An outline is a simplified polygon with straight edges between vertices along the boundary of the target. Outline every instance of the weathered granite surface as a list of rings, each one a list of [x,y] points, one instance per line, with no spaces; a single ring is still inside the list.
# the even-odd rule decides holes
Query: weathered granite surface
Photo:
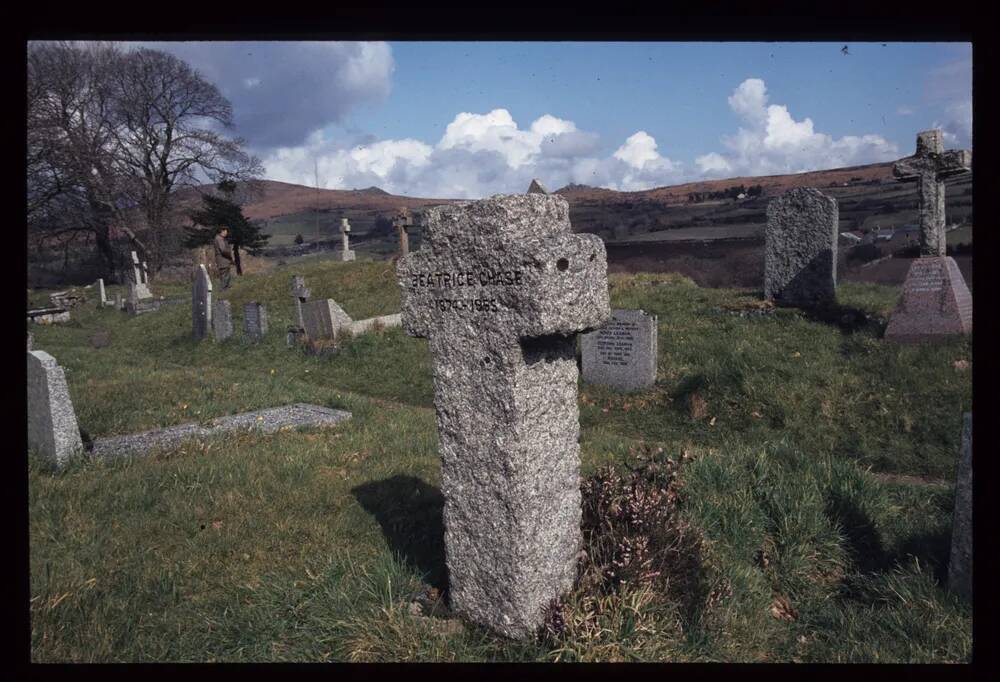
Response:
[[[582,376],[584,383],[602,385],[627,392],[644,390],[654,385],[656,378],[657,346],[657,316],[648,314],[641,310],[614,309],[610,320],[599,329],[581,336]]]
[[[900,343],[918,343],[945,339],[952,336],[972,333],[973,318],[972,296],[967,287],[956,262],[950,256],[922,257],[912,261],[905,281],[901,298],[890,318],[884,334],[884,339]]]
[[[194,423],[122,436],[95,439],[91,453],[92,457],[110,458],[145,454],[153,450],[174,447],[187,440],[205,438],[237,430],[258,430],[265,433],[300,427],[315,427],[335,425],[351,417],[350,412],[301,403],[265,409],[213,419],[206,425]]]
[[[213,304],[212,325],[215,341],[220,342],[233,337],[234,329],[232,318],[231,302],[227,300],[216,300]]]
[[[972,442],[972,412],[963,414],[961,450],[957,472],[952,528],[952,538],[948,574],[949,588],[971,601],[973,594],[973,465]]]
[[[311,339],[335,338],[340,328],[349,326],[352,321],[348,314],[332,299],[323,299],[315,301],[310,301],[302,304],[303,327],[307,336]]]
[[[555,195],[523,194],[427,209],[423,248],[398,260],[397,275],[403,294],[402,321],[407,333],[428,338],[431,352],[441,458],[446,552],[451,606],[460,615],[511,637],[526,638],[542,623],[545,605],[572,586],[581,543],[577,387],[574,334],[601,326],[610,316],[604,243],[595,235],[572,233],[567,200]]]
[[[82,441],[63,370],[52,356],[44,351],[29,351],[27,353],[27,380],[28,448],[36,451],[54,467],[62,467],[74,456],[82,451]]]
[[[835,299],[839,210],[836,200],[812,188],[799,187],[791,190],[770,201],[767,207],[767,223],[765,231],[765,272],[764,297],[784,305],[809,306],[831,302]]]
[[[208,334],[211,325],[212,311],[212,283],[206,268],[203,264],[199,264],[194,271],[192,291],[192,323],[194,340],[204,339]]]

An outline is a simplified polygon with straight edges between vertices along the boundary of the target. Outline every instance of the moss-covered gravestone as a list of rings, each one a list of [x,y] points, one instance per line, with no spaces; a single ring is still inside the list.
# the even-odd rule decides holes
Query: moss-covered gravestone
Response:
[[[542,622],[546,605],[573,585],[581,542],[577,386],[575,335],[603,324],[610,316],[605,248],[597,236],[571,232],[567,202],[557,195],[525,194],[428,209],[425,226],[428,241],[417,251],[400,259],[396,270],[403,293],[402,320],[408,334],[428,338],[432,355],[435,402],[440,444],[446,551],[451,608],[461,616],[512,637],[527,638]]]

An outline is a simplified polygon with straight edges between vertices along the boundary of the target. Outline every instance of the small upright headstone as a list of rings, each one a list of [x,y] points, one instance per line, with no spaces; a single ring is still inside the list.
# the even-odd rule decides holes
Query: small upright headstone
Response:
[[[350,225],[347,218],[342,218],[341,223],[340,230],[342,237],[342,249],[340,253],[340,260],[345,261],[355,261],[355,252],[349,248],[349,241]]]
[[[400,245],[400,255],[405,257],[409,252],[408,230],[412,225],[412,218],[408,208],[402,207],[398,212],[393,221],[398,233]]]
[[[192,319],[193,335],[196,340],[204,339],[208,334],[212,317],[212,283],[206,268],[203,264],[199,264],[194,271],[194,279],[192,289]]]
[[[133,277],[132,281],[135,286],[136,294],[139,300],[152,298],[152,294],[148,288],[147,275],[147,271],[144,262],[140,262],[139,258],[136,252],[132,250],[131,254],[133,265]]]
[[[109,304],[107,300],[105,286],[103,278],[99,278],[97,281],[98,295],[98,307],[102,308]]]
[[[117,310],[124,310],[124,304],[122,298],[121,293],[115,293],[114,305]]]
[[[341,328],[350,326],[352,320],[342,308],[332,299],[323,299],[302,304],[303,321],[305,333],[308,338],[313,340],[331,338],[335,338]]]
[[[794,188],[769,202],[766,212],[767,220],[765,235],[765,269],[764,298],[784,305],[809,306],[832,302],[835,298],[838,224],[839,211],[836,200],[813,188]]]
[[[971,168],[971,150],[943,150],[942,130],[935,129],[918,133],[916,155],[898,161],[893,168],[894,175],[902,182],[918,181],[918,200],[920,223],[920,257],[911,263],[904,285],[901,299],[891,316],[884,335],[885,339],[905,343],[935,340],[972,332],[972,297],[955,261],[946,255],[945,220],[945,177],[968,172]]]
[[[233,336],[233,326],[230,300],[216,300],[213,305],[213,310],[211,322],[215,340],[218,341],[223,341]]]
[[[70,397],[63,369],[59,367],[55,359],[44,351],[28,351],[27,357],[28,448],[35,450],[56,467],[63,467],[73,455],[81,451],[83,447],[79,429]]]
[[[549,194],[546,188],[541,184],[539,180],[533,179],[530,184],[527,193]]]
[[[654,385],[656,378],[657,344],[657,316],[648,314],[641,310],[614,309],[610,321],[597,330],[581,336],[582,378],[585,383],[602,385],[626,392],[644,390]]]
[[[963,414],[963,422],[960,457],[957,471],[952,529],[952,538],[948,574],[948,583],[950,588],[971,601],[973,590],[973,520],[972,516],[973,500],[972,412]]]
[[[398,261],[397,273],[403,296],[402,318],[407,334],[428,338],[432,357],[440,451],[447,565],[451,605],[458,614],[512,637],[526,638],[543,622],[545,606],[573,585],[581,542],[581,506],[575,334],[602,325],[609,317],[606,252],[598,236],[572,233],[567,200],[555,195],[524,194],[431,208],[425,214],[427,245]]]
[[[266,310],[264,304],[254,301],[252,301],[244,305],[244,331],[248,340],[253,341],[261,341],[267,333],[268,328]]]

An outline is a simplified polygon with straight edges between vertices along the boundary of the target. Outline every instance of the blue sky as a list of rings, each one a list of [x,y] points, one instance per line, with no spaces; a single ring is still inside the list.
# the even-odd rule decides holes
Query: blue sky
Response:
[[[398,42],[382,43],[146,43],[185,58],[233,101],[237,131],[266,165],[268,178],[313,186],[317,166],[322,187],[351,189],[375,185],[394,193],[413,196],[475,198],[495,193],[523,192],[533,176],[552,189],[574,182],[631,191],[703,179],[803,171],[890,160],[912,154],[917,131],[942,126],[948,147],[971,147],[971,44],[963,43],[851,43],[845,56],[842,43],[456,42]]]

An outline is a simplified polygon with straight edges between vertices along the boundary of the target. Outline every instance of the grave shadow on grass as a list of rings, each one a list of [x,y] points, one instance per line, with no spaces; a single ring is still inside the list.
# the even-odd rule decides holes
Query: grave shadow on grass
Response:
[[[444,546],[443,510],[444,499],[440,489],[412,476],[397,475],[390,478],[357,486],[350,491],[363,508],[376,518],[391,549],[400,554],[411,567],[423,575],[425,580],[444,594],[448,585]]]
[[[847,306],[834,302],[831,302],[810,307],[801,307],[803,318],[835,327],[845,336],[860,333],[866,333],[876,338],[881,338],[887,323],[879,317],[873,316],[860,309],[851,306]]]
[[[934,576],[939,585],[945,585],[952,533],[948,527],[921,530],[905,537],[894,547],[885,547],[871,518],[853,500],[836,493],[826,500],[826,515],[842,529],[854,566],[843,582],[851,598],[865,600],[864,591],[857,592],[853,586],[855,578],[860,574],[884,573],[905,562],[911,555],[923,564],[932,566]]]

